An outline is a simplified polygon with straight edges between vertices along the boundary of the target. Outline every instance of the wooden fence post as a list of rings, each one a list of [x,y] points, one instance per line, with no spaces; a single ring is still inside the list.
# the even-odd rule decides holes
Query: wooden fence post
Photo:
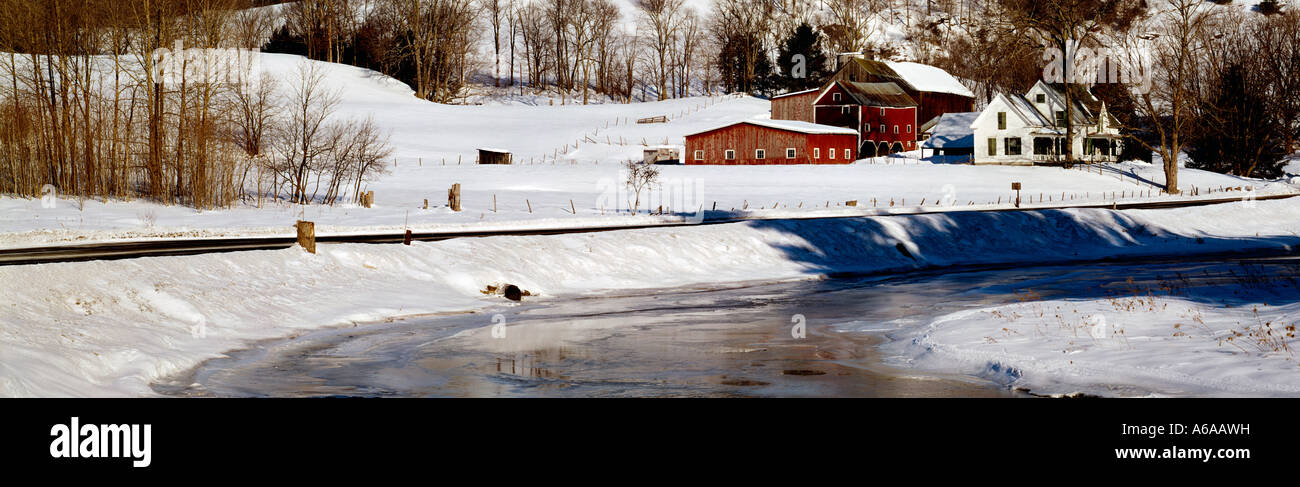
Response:
[[[300,220],[295,225],[297,232],[297,244],[310,253],[315,254],[316,250],[314,230],[314,223]]]
[[[449,205],[453,211],[458,212],[462,211],[461,187],[461,183],[455,183],[449,191]]]

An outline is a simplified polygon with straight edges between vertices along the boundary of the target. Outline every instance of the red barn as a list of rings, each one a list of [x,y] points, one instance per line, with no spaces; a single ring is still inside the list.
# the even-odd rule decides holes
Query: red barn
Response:
[[[686,136],[685,164],[692,165],[838,164],[849,164],[857,159],[858,132],[849,128],[820,125],[799,121],[769,120],[748,120]]]
[[[860,157],[871,157],[917,149],[917,104],[901,87],[891,82],[870,83],[834,81],[824,90],[814,103],[815,118],[817,123],[844,127],[852,127],[861,133]]]
[[[813,111],[813,103],[821,92],[820,88],[771,97],[771,120],[789,120],[815,123]]]
[[[973,93],[954,77],[940,68],[911,62],[895,62],[871,60],[856,56],[846,60],[842,67],[832,77],[832,81],[863,82],[869,83],[890,82],[897,84],[916,102],[918,109],[917,119],[919,123],[924,124],[946,113],[974,112],[975,97]]]

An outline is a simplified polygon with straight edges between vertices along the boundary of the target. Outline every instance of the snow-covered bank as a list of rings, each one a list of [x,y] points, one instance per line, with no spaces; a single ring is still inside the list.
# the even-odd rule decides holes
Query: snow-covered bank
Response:
[[[985,377],[1005,385],[1045,395],[1089,394],[1107,396],[1273,396],[1294,397],[1300,394],[1300,370],[1297,353],[1296,327],[1300,322],[1300,302],[1276,306],[1260,303],[1229,307],[1175,297],[1136,296],[1102,299],[1037,301],[954,313],[907,333],[890,347],[900,354],[902,364]]]
[[[1287,200],[1161,211],[1068,210],[1027,213],[978,213],[804,221],[775,221],[578,235],[468,239],[406,246],[322,245],[318,256],[292,250],[0,268],[0,396],[106,396],[151,394],[148,383],[255,340],[290,335],[300,330],[373,322],[400,316],[479,309],[502,302],[479,292],[487,285],[511,281],[550,300],[602,290],[653,288],[724,282],[810,278],[837,272],[881,272],[963,264],[1035,263],[1131,256],[1293,249],[1300,241],[1300,202]]]

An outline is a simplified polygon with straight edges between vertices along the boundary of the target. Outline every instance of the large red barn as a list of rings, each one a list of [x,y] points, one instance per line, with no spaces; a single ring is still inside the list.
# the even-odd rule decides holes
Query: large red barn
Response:
[[[693,165],[841,164],[853,163],[857,158],[858,132],[849,128],[820,125],[800,121],[748,120],[686,136],[685,164]]]
[[[917,105],[902,88],[891,82],[869,83],[833,81],[814,102],[815,117],[818,123],[844,127],[852,127],[860,131],[862,142],[859,147],[860,157],[872,157],[917,149]]]

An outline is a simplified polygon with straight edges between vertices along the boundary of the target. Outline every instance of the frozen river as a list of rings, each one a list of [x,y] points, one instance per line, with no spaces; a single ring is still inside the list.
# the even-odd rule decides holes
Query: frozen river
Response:
[[[1293,256],[1242,260],[1097,264],[1025,268],[930,271],[897,276],[842,277],[815,281],[742,285],[720,289],[671,289],[632,294],[554,298],[472,314],[435,317],[320,332],[269,342],[207,362],[185,374],[154,384],[159,393],[187,396],[319,397],[324,396],[400,397],[824,397],[1003,397],[1019,395],[980,378],[958,375],[940,375],[895,367],[877,348],[893,331],[924,324],[933,318],[964,309],[997,305],[1026,299],[1089,298],[1108,296],[1136,284],[1161,282],[1175,275],[1193,291],[1197,285],[1219,285],[1248,265],[1252,272],[1296,276],[1300,263]]]

